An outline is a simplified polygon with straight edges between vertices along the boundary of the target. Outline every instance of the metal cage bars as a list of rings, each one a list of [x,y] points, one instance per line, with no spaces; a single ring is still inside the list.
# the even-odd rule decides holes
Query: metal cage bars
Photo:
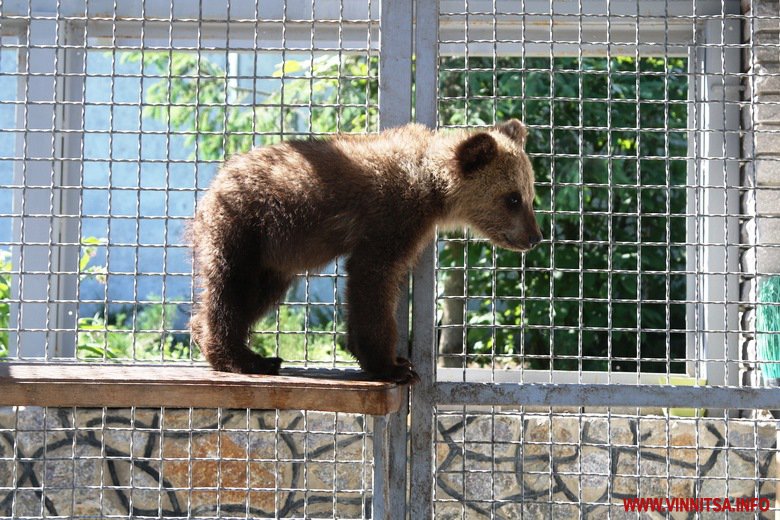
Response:
[[[17,139],[2,161],[14,168],[14,179],[7,181],[13,200],[2,214],[12,229],[2,243],[12,251],[8,335],[9,357],[23,359],[68,359],[78,355],[76,345],[85,332],[78,318],[100,311],[105,319],[125,308],[161,303],[167,326],[139,327],[137,308],[123,324],[109,329],[107,320],[102,325],[102,340],[129,338],[132,343],[127,361],[140,359],[137,338],[165,329],[177,336],[187,332],[175,308],[194,300],[194,292],[181,289],[191,278],[182,237],[184,224],[219,160],[200,139],[215,140],[257,142],[288,136],[330,133],[318,122],[333,117],[336,130],[376,131],[379,24],[379,2],[359,6],[330,2],[288,5],[282,2],[264,4],[261,16],[257,1],[235,0],[218,9],[212,5],[91,2],[43,6],[7,1],[3,6],[3,49],[20,57],[15,69],[3,72],[3,78],[14,83],[15,95],[0,102],[16,111],[15,123],[3,125]],[[304,311],[303,323],[279,324],[287,315],[276,315],[270,330],[259,330],[261,340],[283,349],[285,343],[303,343],[302,364],[338,365],[346,362],[335,354],[341,338],[343,271],[336,263],[327,272],[305,276],[285,309]],[[209,59],[223,60],[221,71],[225,100],[146,99],[155,83],[171,88],[174,80],[189,84],[203,96],[209,85]],[[145,111],[190,110],[207,115],[224,107],[214,129],[150,124]],[[257,105],[256,111],[278,112],[280,121],[263,129],[255,111],[249,125],[227,129],[232,113]],[[195,57],[194,69],[180,77],[170,73],[175,53]],[[267,55],[278,56],[288,69],[259,73],[257,61]],[[322,346],[330,339],[332,358],[319,360],[308,356],[310,343]],[[333,328],[320,330],[310,323],[310,314],[328,315]],[[362,112],[364,126],[356,129],[342,112]],[[162,67],[143,61],[166,55],[169,62]],[[95,262],[104,262],[103,272],[93,276],[89,270]],[[342,63],[348,56],[357,58],[355,71]],[[341,96],[346,84],[356,91],[350,99]],[[141,95],[126,92],[129,83],[137,83]],[[100,276],[103,280],[103,291],[88,285]],[[79,263],[88,255],[96,258],[87,269]],[[336,57],[340,64],[321,63],[328,56]],[[278,98],[257,89],[278,89]],[[179,145],[193,153],[193,158],[179,152]],[[159,299],[147,297],[148,291],[156,292]],[[290,123],[291,114],[303,123]]]
[[[739,269],[734,216],[739,213],[736,198],[726,189],[738,185],[739,105],[753,105],[738,98],[739,83],[743,76],[735,58],[744,47],[739,37],[740,11],[722,12],[724,6],[738,8],[737,3],[706,2],[646,2],[649,13],[640,15],[668,32],[664,40],[640,39],[638,8],[635,2],[615,3],[605,15],[582,14],[596,3],[579,2],[571,13],[558,3],[527,1],[518,10],[497,2],[452,2],[382,3],[382,59],[380,63],[380,125],[385,127],[409,121],[412,82],[410,75],[412,20],[416,22],[414,35],[416,68],[415,120],[434,127],[438,125],[438,66],[440,54],[457,54],[464,48],[458,37],[439,31],[441,10],[463,17],[467,50],[472,56],[509,54],[588,55],[685,54],[692,38],[700,52],[689,58],[692,97],[689,123],[691,176],[683,187],[694,194],[685,213],[694,229],[694,239],[683,241],[689,252],[685,274],[697,278],[685,300],[691,313],[687,356],[696,375],[705,372],[715,381],[732,386],[739,384],[734,361],[740,359],[733,343],[726,340],[739,332],[736,308],[719,302],[742,301],[735,283]],[[777,389],[630,387],[591,384],[583,370],[575,371],[577,384],[548,384],[554,382],[521,386],[492,369],[481,376],[486,383],[473,383],[461,374],[436,369],[436,312],[435,251],[432,246],[425,251],[413,278],[412,357],[423,382],[414,389],[412,397],[410,512],[413,518],[431,517],[433,472],[432,455],[435,407],[450,405],[550,406],[554,405],[628,407],[685,405],[713,409],[772,408],[780,396]],[[50,171],[42,160],[24,161],[25,181],[21,185],[21,218],[15,220],[21,245],[39,229],[41,235],[26,245],[59,244],[42,255],[29,254],[21,276],[30,276],[23,284],[30,292],[14,296],[32,310],[17,313],[30,321],[34,306],[52,302],[74,303],[80,299],[64,285],[39,277],[48,273],[78,273],[78,254],[68,250],[81,242],[67,226],[78,219],[62,219],[63,232],[48,224],[63,215],[81,215],[81,207],[69,207],[67,193],[81,187],[83,147],[83,88],[78,77],[88,77],[85,59],[78,54],[88,45],[77,37],[57,34],[53,43],[19,43],[48,54],[68,72],[59,77],[56,102],[36,101],[49,93],[49,76],[32,69],[18,104],[25,127],[19,136],[25,159],[38,159],[56,148],[60,164]],[[375,463],[391,472],[375,480],[375,491],[392,512],[402,511],[405,444],[405,420],[403,414],[375,421]],[[111,6],[113,16],[96,15],[94,19],[111,43],[106,49],[122,48],[130,39],[115,29],[140,27],[152,46],[170,44],[171,32],[160,32],[171,17],[168,12],[126,13],[123,6]],[[66,356],[76,347],[56,335],[67,336],[75,316],[66,304],[45,312],[44,322],[21,321],[8,328],[26,333],[29,341],[62,349],[42,354],[47,358]],[[218,52],[239,48],[219,44],[220,38],[240,34],[253,15],[237,0],[229,3],[233,15],[225,32],[200,21],[201,14],[182,15],[184,23],[198,26],[198,39],[183,47],[199,53],[205,48]],[[27,113],[51,106],[51,121],[82,121],[74,127],[62,126],[63,140],[25,139],[29,135],[45,134],[27,126]],[[309,19],[290,20],[285,7],[272,21],[288,20],[290,29],[278,51],[315,50]],[[564,22],[564,33],[557,42],[529,21],[540,20],[551,27],[554,14]],[[496,32],[505,28],[499,14],[523,20],[520,36],[498,37]],[[52,18],[43,17],[37,28],[45,38]],[[77,26],[89,17],[76,13],[67,20]],[[38,191],[38,186],[62,186],[62,193]],[[619,374],[609,371],[605,383],[621,382]],[[606,23],[606,30],[584,25],[595,20]],[[566,98],[552,93],[544,100],[550,104]],[[596,31],[586,45],[582,35],[591,29]],[[341,52],[347,44],[321,48]],[[702,246],[725,243],[721,250]],[[399,310],[402,325],[409,313]],[[586,70],[574,70],[580,81]],[[268,39],[261,47],[276,48]],[[20,20],[10,16],[9,28]],[[494,63],[490,75],[502,68]],[[635,11],[621,9],[631,3]],[[452,32],[452,23],[441,29]],[[106,103],[120,105],[113,97]],[[177,162],[167,155],[164,162]]]
[[[131,297],[119,298],[106,293],[90,302],[102,305],[150,303],[137,280],[146,274],[139,263],[143,250],[163,250],[163,267],[156,273],[164,283],[186,273],[168,267],[165,259],[182,246],[164,232],[162,243],[149,241],[141,220],[182,222],[184,217],[165,210],[163,214],[145,215],[143,193],[163,194],[166,202],[178,194],[202,191],[206,182],[196,179],[193,186],[176,187],[170,170],[180,164],[206,168],[222,161],[199,159],[196,139],[194,160],[179,156],[170,141],[199,132],[174,131],[172,127],[145,129],[138,109],[138,129],[127,129],[119,111],[127,107],[183,107],[207,111],[216,104],[175,102],[147,103],[141,96],[132,101],[122,100],[114,87],[125,80],[171,81],[171,72],[121,71],[118,62],[130,52],[155,53],[189,52],[197,57],[196,73],[187,77],[200,79],[205,55],[223,55],[225,85],[250,80],[276,81],[276,75],[258,75],[256,62],[248,72],[228,54],[234,51],[256,55],[261,50],[278,53],[283,61],[281,88],[284,93],[284,77],[309,84],[308,99],[263,104],[281,113],[278,131],[259,131],[253,119],[251,129],[234,135],[290,136],[323,133],[312,124],[312,110],[337,110],[336,127],[340,128],[341,108],[365,109],[365,130],[376,128],[370,112],[378,107],[370,91],[377,78],[370,61],[378,49],[379,25],[378,2],[366,2],[364,12],[342,2],[310,2],[309,6],[263,3],[265,19],[258,15],[259,1],[231,0],[221,9],[212,3],[173,3],[60,2],[50,6],[21,2],[1,3],[3,50],[19,55],[15,70],[2,72],[19,86],[15,96],[0,103],[16,108],[16,121],[1,124],[15,138],[15,150],[1,158],[14,166],[14,180],[5,181],[13,193],[15,205],[3,217],[12,221],[11,237],[3,243],[13,249],[9,332],[12,359],[62,360],[76,356],[79,305],[89,299],[79,293],[84,247],[94,245],[82,240],[82,226],[89,218],[130,222],[136,227],[129,241],[117,240],[109,229],[106,243],[95,246],[107,261],[105,276],[133,277]],[[145,411],[132,409],[129,420],[104,408],[97,431],[131,436],[128,453],[124,444],[93,438],[94,420],[81,432],[65,418],[69,411],[57,410],[55,419],[32,427],[24,410],[13,410],[10,427],[4,419],[0,431],[12,444],[3,446],[2,469],[11,468],[12,483],[2,479],[2,508],[10,507],[11,515],[34,514],[37,499],[40,515],[59,513],[51,499],[68,492],[58,477],[50,474],[33,475],[34,460],[42,458],[48,470],[77,474],[84,464],[84,443],[99,450],[86,458],[100,461],[100,481],[94,485],[74,476],[70,514],[119,514],[107,498],[115,493],[130,515],[210,514],[202,499],[194,508],[193,495],[211,497],[217,514],[241,514],[242,510],[222,506],[223,495],[246,494],[244,514],[260,515],[249,495],[271,493],[272,514],[320,514],[330,503],[333,516],[339,515],[340,495],[356,494],[346,500],[349,515],[368,514],[371,480],[364,470],[372,467],[366,416],[356,416],[362,428],[351,433],[354,439],[339,438],[338,425],[344,414],[323,414],[332,419],[333,429],[320,428],[323,416],[302,412],[301,419],[287,425],[284,412],[271,413],[271,423],[259,427],[275,433],[270,457],[250,453],[248,440],[245,454],[228,453],[219,433],[215,440],[216,453],[196,453],[205,435],[191,419],[199,410],[184,410],[190,421],[165,431],[164,419],[147,425]],[[93,214],[85,210],[83,192],[96,187],[84,181],[89,175],[85,161],[110,169],[127,164],[152,168],[164,165],[162,186],[128,186],[109,173],[107,182],[97,187],[109,194],[107,211]],[[398,450],[399,436],[386,443],[387,433],[403,429],[402,415],[389,419],[375,417],[376,497],[386,497],[405,472],[388,470],[404,467],[405,449]],[[351,74],[338,64],[334,72],[319,77],[311,70],[299,79],[285,66],[303,52],[311,69],[320,52],[339,56],[363,52],[367,71]],[[335,102],[322,102],[312,98],[314,82],[365,80],[364,101],[341,100],[338,86]],[[97,334],[131,337],[131,361],[136,359],[136,337],[155,330],[134,324],[114,330],[105,325]],[[336,451],[355,442],[361,448],[353,458],[359,468],[357,489],[340,475],[350,460]],[[115,215],[111,210],[112,193],[136,191],[130,214]],[[98,134],[108,135],[108,152],[96,159],[85,151],[85,137]],[[307,318],[301,331],[283,329],[277,312],[273,334],[278,343],[286,334],[306,334],[303,362],[307,361],[308,333],[313,328]],[[112,269],[109,247],[128,248],[135,253],[128,268]],[[166,148],[156,157],[140,157],[146,136],[165,138]],[[285,127],[284,108],[309,111],[305,128]],[[157,429],[160,453],[137,454],[141,441],[133,441]],[[108,107],[108,128],[89,128],[90,109]],[[163,454],[162,439],[165,434],[184,441],[184,455]],[[89,80],[104,79],[108,81],[108,97],[88,100]],[[128,137],[137,143],[139,156],[123,157],[113,145]],[[333,313],[338,305],[338,279],[343,277],[337,265],[321,279],[332,279]],[[303,297],[290,297],[289,304],[316,308],[306,277]],[[108,70],[92,69],[88,53],[110,53]],[[251,468],[268,463],[278,478],[257,482]],[[184,462],[184,480],[165,481],[163,468],[180,466]],[[216,470],[216,485],[199,483],[198,472]],[[64,432],[65,438],[31,447],[29,439],[56,437]],[[100,494],[95,508],[84,507],[85,492]],[[280,481],[291,461],[296,479],[292,484]],[[251,107],[251,102],[233,102],[227,97],[216,106]],[[232,412],[217,408],[217,431]],[[304,453],[285,456],[280,450],[291,444]],[[385,111],[383,125],[391,125],[399,112]],[[128,463],[130,474],[114,474],[115,465]],[[389,508],[379,500],[374,516],[382,517]],[[403,62],[384,74],[404,76]],[[157,494],[157,507],[146,508],[148,494]],[[317,484],[323,473],[330,476],[331,488]],[[329,461],[320,440],[336,449]],[[170,499],[183,492],[187,499],[173,506]],[[397,93],[381,93],[390,107]],[[228,136],[226,127],[203,134]],[[317,493],[323,490],[333,496],[325,504]],[[410,61],[411,37],[407,30],[408,46],[406,62]],[[247,414],[247,439],[254,427]],[[73,448],[64,456],[58,451],[64,446]],[[179,412],[160,409],[161,417]],[[324,363],[337,364],[335,356]]]
[[[597,3],[579,2],[575,5],[526,1],[519,7],[475,0],[466,2],[437,2],[417,4],[416,61],[416,120],[430,126],[438,126],[438,100],[425,85],[441,85],[436,69],[443,52],[465,56],[465,72],[469,71],[469,52],[493,58],[493,68],[477,70],[496,77],[496,56],[511,54],[512,45],[523,58],[534,52],[549,53],[550,69],[558,47],[566,55],[606,54],[608,59],[627,51],[628,56],[677,54],[687,56],[690,94],[687,131],[689,136],[688,166],[686,219],[689,233],[683,243],[687,249],[687,325],[686,360],[689,372],[696,380],[705,375],[709,383],[728,387],[660,387],[636,374],[620,374],[608,370],[602,377],[579,369],[570,376],[520,369],[520,377],[493,369],[456,369],[436,367],[437,357],[429,347],[436,342],[435,312],[437,252],[427,249],[414,276],[413,361],[423,380],[412,391],[410,514],[412,518],[433,518],[435,470],[432,452],[437,406],[462,410],[464,420],[470,406],[484,411],[485,407],[564,406],[620,408],[681,405],[734,415],[738,409],[773,409],[780,398],[777,388],[739,388],[739,304],[749,305],[755,301],[740,295],[740,177],[742,108],[750,111],[755,101],[741,99],[741,81],[750,79],[740,66],[745,44],[740,31],[745,21],[738,2],[616,3],[605,8]],[[518,18],[520,28],[516,36],[497,38],[497,28],[503,16]],[[666,33],[656,39],[640,37],[640,18],[646,17],[650,25],[661,23]],[[441,29],[441,11],[462,17],[465,29],[456,37],[451,36],[453,24]],[[583,52],[583,23],[587,19],[590,24],[587,51]],[[563,28],[561,39],[555,38],[552,19],[557,15]],[[560,97],[552,93],[543,102],[554,103]],[[573,72],[580,78],[587,72],[576,68]],[[671,17],[671,10],[689,10]],[[667,349],[667,377],[671,376]],[[577,383],[554,384],[558,379]],[[583,94],[573,100],[583,102]]]

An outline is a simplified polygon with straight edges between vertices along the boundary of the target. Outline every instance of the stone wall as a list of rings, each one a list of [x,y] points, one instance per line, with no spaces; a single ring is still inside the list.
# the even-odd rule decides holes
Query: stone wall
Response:
[[[371,471],[371,446],[363,416],[312,412],[248,412],[244,410],[203,410],[53,409],[29,408],[0,408],[0,517],[27,517],[102,518],[107,515],[164,517],[251,518],[270,516],[365,518],[370,507]]]
[[[363,416],[308,412],[248,412],[244,410],[127,410],[45,409],[28,407],[0,409],[0,517],[101,517],[106,515],[168,517],[262,517],[363,518],[371,516],[371,437]],[[659,416],[637,417],[601,414],[529,413],[439,415],[435,448],[437,479],[435,495],[436,518],[519,518],[569,518],[600,515],[611,509],[613,516],[621,517],[623,497],[767,497],[774,503],[776,423],[737,419],[671,419]]]
[[[746,81],[744,99],[751,102],[744,105],[743,118],[744,137],[743,142],[743,155],[754,160],[745,162],[743,168],[743,186],[751,189],[746,191],[742,203],[742,213],[748,217],[743,221],[741,270],[744,274],[740,298],[742,302],[755,302],[757,275],[780,274],[780,132],[780,40],[780,2],[776,0],[753,0],[744,4],[744,11],[749,15],[743,28],[744,41],[752,43],[745,51],[744,60],[748,74]],[[744,339],[741,356],[749,362],[744,365],[742,384],[756,386],[761,384],[760,374],[755,368],[754,307],[743,303],[741,320]]]

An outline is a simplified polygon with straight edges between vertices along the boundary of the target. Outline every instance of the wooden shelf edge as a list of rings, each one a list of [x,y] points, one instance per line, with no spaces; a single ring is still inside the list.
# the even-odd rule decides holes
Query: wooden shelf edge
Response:
[[[277,376],[245,375],[216,372],[206,366],[105,364],[83,363],[38,363],[0,362],[0,406],[97,407],[240,408],[294,410],[307,410],[384,415],[398,411],[407,395],[407,387],[390,382],[369,380],[362,372],[347,370],[287,369]]]

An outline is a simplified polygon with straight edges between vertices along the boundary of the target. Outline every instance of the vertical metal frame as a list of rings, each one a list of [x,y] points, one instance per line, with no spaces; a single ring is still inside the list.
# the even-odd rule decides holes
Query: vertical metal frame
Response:
[[[740,204],[740,123],[741,53],[738,46],[741,42],[741,20],[726,16],[740,13],[739,2],[726,0],[723,5],[723,18],[705,20],[702,29],[704,47],[702,59],[703,74],[696,100],[700,104],[698,128],[699,149],[702,159],[698,174],[702,198],[699,209],[701,217],[700,232],[702,250],[698,257],[701,263],[697,268],[701,281],[702,316],[700,320],[703,329],[700,355],[706,368],[704,374],[709,384],[739,386],[739,330],[738,307],[739,293],[739,223],[737,217]]]
[[[738,317],[739,288],[740,98],[742,75],[740,54],[741,26],[739,1],[694,2],[697,14],[706,15],[705,20],[691,23],[693,52],[691,62],[688,130],[692,133],[690,154],[694,178],[687,181],[689,226],[687,241],[691,246],[687,271],[696,273],[689,281],[690,322],[688,348],[689,369],[699,378],[707,377],[709,385],[739,386]],[[774,389],[658,387],[656,379],[641,378],[616,393],[613,384],[596,384],[585,378],[574,384],[532,384],[524,386],[511,382],[487,381],[491,374],[464,380],[473,382],[448,382],[445,376],[437,382],[434,321],[436,316],[434,278],[435,255],[432,249],[426,249],[414,276],[413,313],[413,362],[423,381],[412,390],[411,431],[411,473],[409,513],[411,518],[433,518],[433,495],[435,479],[433,460],[434,408],[439,405],[571,406],[620,407],[670,405],[674,403],[702,408],[718,405],[717,417],[726,408],[732,415],[740,408],[772,407],[780,394]],[[437,85],[439,2],[418,2],[416,14],[416,121],[435,127],[437,120]],[[605,383],[622,383],[621,374],[610,374]]]
[[[9,334],[10,355],[22,358],[71,358],[75,353],[76,336],[79,234],[78,212],[83,130],[85,53],[84,30],[62,20],[32,18],[20,38],[20,43],[48,46],[34,53],[19,51],[20,70],[32,73],[19,82],[19,96],[23,103],[17,110],[17,149],[23,151],[15,166],[14,185],[18,187],[14,196],[14,212],[20,216],[13,224],[13,238],[12,265],[19,274],[12,279],[11,329],[17,329]]]
[[[57,331],[53,339],[54,357],[75,358],[78,314],[78,283],[80,231],[80,203],[83,168],[83,136],[85,115],[86,29],[84,25],[65,22],[58,28],[66,45],[64,49],[57,50],[61,56],[62,67],[66,75],[58,92],[57,106],[61,109],[62,135],[56,139],[60,150],[54,150],[59,164],[58,172],[59,178],[54,189],[54,214],[59,216],[59,225],[52,226],[52,255],[54,259],[53,273],[59,271],[50,295],[55,310],[54,327]]]
[[[435,245],[431,243],[423,252],[413,275],[413,327],[412,360],[421,380],[412,390],[411,404],[410,479],[410,492],[409,515],[412,519],[433,518],[433,472],[434,396],[436,381],[436,361],[435,320],[436,315],[435,280]],[[438,57],[439,0],[417,2],[415,17],[415,55],[416,59],[415,78],[416,91],[415,106],[416,121],[432,128],[437,127]]]
[[[380,20],[381,34],[381,54],[379,64],[379,123],[382,130],[406,124],[411,121],[412,96],[412,73],[414,0],[382,0]],[[385,417],[374,417],[374,475],[373,518],[403,518],[406,510],[407,426],[408,402],[397,412]],[[409,287],[406,283],[402,289],[397,313],[398,331],[397,355],[407,357],[409,338]]]
[[[740,2],[725,0],[722,5],[702,4],[700,13],[709,17],[695,27],[694,44],[689,55],[689,70],[690,74],[689,149],[687,220],[687,266],[688,276],[687,299],[691,302],[687,310],[687,342],[688,374],[698,379],[706,379],[709,384],[739,386],[739,307],[739,257],[740,165],[742,63],[739,45],[742,40],[742,20],[728,15],[740,15]]]

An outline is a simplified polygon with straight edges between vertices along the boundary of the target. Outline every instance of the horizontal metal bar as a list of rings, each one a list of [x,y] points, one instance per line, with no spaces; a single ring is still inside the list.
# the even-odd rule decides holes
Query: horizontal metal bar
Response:
[[[616,407],[675,407],[739,409],[780,409],[780,388],[716,387],[707,386],[695,387],[655,385],[557,384],[536,384],[528,385],[508,383],[436,383],[435,388],[435,401],[440,404],[518,406],[526,405],[541,406],[593,406]]]

